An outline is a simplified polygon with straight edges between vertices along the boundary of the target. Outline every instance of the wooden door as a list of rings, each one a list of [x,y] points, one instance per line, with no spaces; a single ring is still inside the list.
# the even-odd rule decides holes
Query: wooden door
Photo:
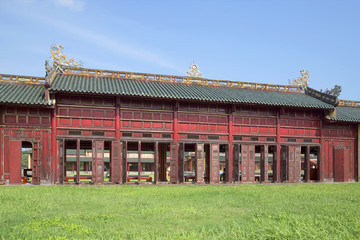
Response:
[[[179,154],[178,158],[179,164],[178,163],[179,168],[178,172],[179,176],[179,182],[184,182],[184,145],[186,144],[181,143],[179,146]]]
[[[178,144],[176,143],[170,143],[170,182],[173,183],[177,183],[178,181]]]
[[[249,169],[248,175],[250,183],[255,181],[255,170],[256,166],[255,159],[255,145],[249,145],[249,154],[248,158],[249,162],[249,166],[248,171]]]
[[[239,172],[240,164],[240,154],[239,152],[240,148],[238,144],[234,144],[233,147],[233,180],[236,182],[240,181],[240,176]]]
[[[103,183],[104,181],[104,142],[102,141],[93,141],[93,159],[92,166],[93,171],[92,172],[93,176],[92,178],[94,182],[99,183]]]
[[[264,182],[268,181],[268,165],[269,167],[268,158],[268,145],[264,145],[262,146],[261,147],[261,157],[260,162],[261,174],[260,179],[263,183]]]
[[[10,184],[21,184],[21,162],[22,154],[21,149],[22,145],[21,141],[10,141],[10,153],[12,154],[9,154],[9,166]]]
[[[204,144],[199,144],[199,142],[196,146],[196,179],[196,183],[203,183],[204,181]]]
[[[111,181],[118,184],[121,183],[122,177],[122,143],[118,141],[114,141],[112,142],[111,161]]]
[[[351,173],[350,168],[351,168],[350,163],[351,156],[350,147],[346,147],[344,150],[344,182],[349,182],[349,181],[351,177]],[[320,161],[319,166],[321,166],[321,162]],[[320,170],[320,167],[319,168]]]
[[[66,173],[65,164],[64,165],[65,160],[64,147],[64,140],[58,140],[58,153],[59,171],[59,182],[62,183],[64,182],[64,178]]]
[[[280,181],[286,181],[287,179],[287,168],[288,158],[287,154],[288,150],[288,147],[284,146],[281,146],[280,158]]]
[[[41,165],[40,152],[40,142],[36,141],[37,142],[33,142],[33,147],[32,164],[32,184],[40,185],[40,169]]]
[[[241,181],[244,182],[254,182],[255,180],[255,145],[241,145]]]
[[[247,145],[241,145],[241,181],[243,182],[247,182],[248,180],[248,149]]]
[[[333,153],[334,159],[334,168],[333,166],[334,172],[334,181],[337,182],[345,182],[349,181],[349,163],[350,153],[349,148],[345,148],[341,147],[343,148],[334,148],[334,155]]]
[[[126,141],[122,143],[122,151],[120,151],[120,154],[122,154],[122,169],[121,167],[122,173],[121,175],[122,179],[122,183],[126,183],[127,181],[127,143]]]
[[[299,182],[301,179],[301,147],[299,146],[289,146],[288,149],[288,181],[291,182]]]
[[[211,144],[210,147],[210,182],[213,183],[219,183],[219,164],[220,158],[219,153],[220,149],[219,148],[219,144]]]
[[[234,175],[230,175],[234,173],[233,172],[231,168],[230,170],[230,165],[233,165],[229,163],[230,159],[229,154],[230,149],[228,144],[226,145],[225,146],[225,182],[232,182],[233,180],[232,176]]]

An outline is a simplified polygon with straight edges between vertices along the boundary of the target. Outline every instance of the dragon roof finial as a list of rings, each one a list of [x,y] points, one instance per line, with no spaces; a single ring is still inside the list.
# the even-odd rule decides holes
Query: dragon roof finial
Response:
[[[195,64],[195,60],[191,66],[190,67],[188,72],[187,70],[187,76],[190,77],[197,77],[202,78],[202,73],[200,72],[198,67],[196,63]]]
[[[309,78],[310,76],[308,70],[301,70],[300,72],[302,76],[303,77],[298,77],[297,79],[289,80],[289,84],[293,86],[298,86],[303,90],[308,87],[309,82]]]
[[[53,63],[53,65],[58,65],[74,67],[80,67],[82,66],[82,62],[81,61],[77,62],[72,58],[71,59],[67,59],[67,56],[62,53],[62,50],[65,48],[61,45],[56,44],[52,44],[50,49],[49,52],[50,54],[51,52],[51,56]]]

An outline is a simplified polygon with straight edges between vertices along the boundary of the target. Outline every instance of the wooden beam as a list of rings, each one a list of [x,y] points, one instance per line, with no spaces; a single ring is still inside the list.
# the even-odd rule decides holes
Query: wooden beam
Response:
[[[121,133],[120,131],[121,127],[120,106],[120,97],[116,97],[116,109],[115,126],[115,131],[116,141],[120,141]]]
[[[55,106],[51,113],[51,144],[51,154],[50,158],[51,160],[51,172],[52,170],[51,178],[51,182],[54,184],[59,181],[58,176],[59,172],[57,171],[63,171],[59,169],[57,169],[58,162],[57,149],[57,143],[56,139],[57,133],[57,107]]]
[[[178,140],[178,130],[179,132],[178,125],[178,102],[175,102],[174,107],[174,111],[173,115],[174,113],[173,126],[173,133],[174,131],[173,135],[174,141],[177,142]]]
[[[234,181],[233,176],[233,111],[235,107],[235,105],[230,105],[229,109],[228,122],[228,128],[229,140],[228,155],[228,169],[226,169],[227,171],[225,174],[226,177],[227,175],[227,182],[232,182]]]
[[[158,142],[155,142],[154,145],[154,156],[155,164],[154,162],[155,167],[154,172],[154,183],[157,183],[158,181],[159,176],[158,172],[159,156],[158,152],[159,150]]]
[[[360,182],[360,153],[359,155],[360,147],[360,124],[358,124],[358,129],[357,142],[358,144],[357,149],[356,153],[357,151],[358,162],[357,166],[358,170],[358,182]]]
[[[140,183],[141,175],[141,141],[138,141],[138,183]]]
[[[321,183],[324,179],[324,159],[324,151],[323,151],[325,143],[324,142],[324,135],[323,126],[323,122],[321,119],[319,123],[320,141],[320,146],[318,150],[318,163],[319,173],[318,178]]]
[[[79,183],[80,181],[80,139],[77,139],[76,155],[76,182]]]
[[[307,182],[310,181],[310,146],[306,146],[305,161],[305,173],[304,175],[305,179],[303,179]]]
[[[276,169],[276,179],[274,179],[274,182],[281,182],[281,173],[280,175],[281,167],[281,134],[280,117],[280,113],[281,109],[280,108],[277,112],[277,119],[276,136],[276,140],[277,144],[276,151],[276,166],[273,167]]]

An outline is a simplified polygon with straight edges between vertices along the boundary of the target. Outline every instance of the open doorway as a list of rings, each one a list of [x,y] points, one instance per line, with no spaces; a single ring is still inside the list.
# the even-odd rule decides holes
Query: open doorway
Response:
[[[228,167],[228,162],[229,160],[227,158],[228,145],[226,144],[220,144],[219,162],[219,181],[221,182],[225,182],[226,180],[226,170]]]
[[[184,143],[184,175],[183,173],[184,178],[184,182],[190,182],[194,183],[195,182],[196,164],[196,157],[195,153],[196,149],[196,144],[188,144]]]
[[[168,143],[160,143],[159,141],[158,146],[158,170],[157,168],[158,174],[158,181],[161,182],[169,182],[170,180],[170,144]]]
[[[307,153],[308,146],[301,146],[301,181],[303,181],[304,182],[309,180],[309,160],[308,151]]]
[[[255,180],[256,182],[260,182],[261,177],[266,171],[267,174],[267,169],[265,172],[265,168],[267,168],[267,167],[267,163],[265,167],[264,163],[265,165],[264,150],[264,146],[262,145],[256,145],[255,148]]]
[[[93,183],[93,178],[93,156],[92,141],[72,140],[65,140],[65,147],[64,170],[64,178],[65,182],[72,183]]]
[[[206,183],[210,183],[210,155],[211,157],[210,150],[210,144],[204,144],[204,182]]]
[[[65,149],[64,168],[64,176],[65,182],[76,183],[77,163],[77,141],[75,140],[66,140],[65,143]]]
[[[320,175],[319,172],[319,147],[310,147],[309,165],[310,169],[310,181],[319,181],[320,177],[318,176]]]
[[[22,141],[21,146],[21,183],[23,184],[32,183],[32,156],[33,150],[32,143],[27,141]]]
[[[104,182],[110,182],[112,181],[111,174],[112,163],[111,162],[112,157],[111,156],[111,151],[112,147],[111,146],[111,142],[109,141],[105,141],[104,144]]]
[[[140,168],[141,174],[140,172],[141,179],[140,177],[140,182],[155,182],[155,144],[152,142],[141,142],[141,155],[140,164],[141,164]]]
[[[274,176],[275,176],[275,158],[274,156],[276,155],[276,146],[269,146],[268,151],[268,181],[270,182],[274,182],[275,180]]]
[[[126,181],[127,183],[138,182],[139,171],[139,161],[138,142],[128,142],[127,145],[127,165],[126,170],[127,168],[126,177]]]
[[[154,143],[150,142],[127,142],[126,157],[126,182],[129,183],[151,182],[155,182],[155,148]],[[163,154],[158,156],[161,158],[164,158]],[[163,148],[161,144],[159,144],[159,148]],[[163,164],[161,167],[165,167]]]
[[[285,182],[287,179],[287,160],[287,146],[281,146],[280,149],[280,180],[281,182]]]

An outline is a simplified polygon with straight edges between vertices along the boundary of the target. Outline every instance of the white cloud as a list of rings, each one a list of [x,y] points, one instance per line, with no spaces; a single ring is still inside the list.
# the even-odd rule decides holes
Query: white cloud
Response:
[[[174,70],[177,72],[182,73],[183,69],[176,65],[172,63],[168,56],[166,56],[145,48],[123,40],[121,38],[117,38],[108,36],[100,31],[95,31],[92,29],[88,29],[75,23],[71,22],[61,19],[49,17],[45,14],[37,14],[34,12],[29,11],[21,13],[22,17],[26,16],[37,21],[50,26],[65,35],[69,35],[76,36],[80,42],[87,42],[95,46],[98,46],[106,49],[110,52],[113,52],[119,55],[119,57],[128,57],[139,60],[148,62],[165,68]],[[56,42],[50,42],[60,44],[61,42]]]
[[[154,63],[160,66],[175,70],[179,72],[183,70],[169,62],[169,60],[158,54],[153,52],[134,45],[123,42],[120,40],[105,36],[104,34],[80,27],[73,23],[70,23],[63,20],[47,18],[43,16],[36,16],[37,19],[41,18],[43,22],[45,22],[50,25],[70,34],[77,36],[85,41],[89,41],[101,47],[106,48],[110,51],[114,51],[121,55],[122,55],[149,62]]]
[[[77,11],[78,12],[83,11],[84,7],[84,1],[80,0],[55,0],[55,4],[59,6],[65,7],[73,11]]]

